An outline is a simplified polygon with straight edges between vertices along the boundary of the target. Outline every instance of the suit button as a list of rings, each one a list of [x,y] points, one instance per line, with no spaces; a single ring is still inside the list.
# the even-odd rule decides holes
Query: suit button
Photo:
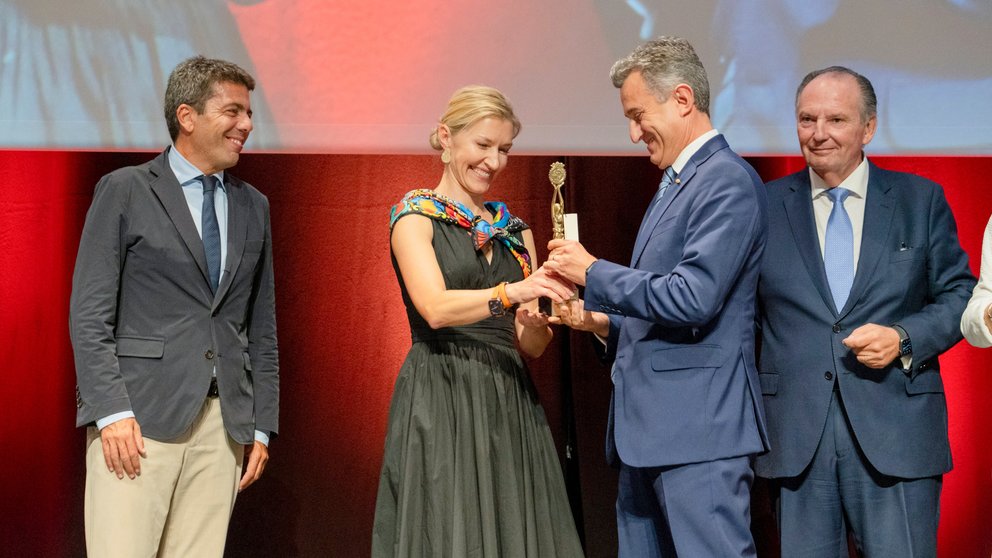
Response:
[[[838,324],[834,324],[832,328],[832,331],[835,333],[840,333],[841,331],[841,326]]]
[[[215,355],[214,351],[208,349],[205,353],[205,355],[204,355],[206,359],[211,360],[213,359]]]
[[[832,372],[828,371],[826,371],[824,375],[824,378],[829,381],[833,380],[833,376]]]

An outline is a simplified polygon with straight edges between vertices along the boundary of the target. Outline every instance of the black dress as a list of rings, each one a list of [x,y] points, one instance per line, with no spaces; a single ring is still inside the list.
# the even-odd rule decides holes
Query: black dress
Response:
[[[432,330],[417,312],[408,295],[394,257],[393,261],[411,326],[413,343],[397,378],[389,414],[384,457],[376,505],[372,552],[373,557],[541,557],[578,557],[583,555],[568,502],[559,462],[547,421],[526,367],[516,349],[513,316],[492,317],[470,325]],[[503,244],[494,241],[491,263],[475,249],[468,231],[460,226],[434,220],[434,251],[448,289],[482,289],[524,278],[520,266]]]

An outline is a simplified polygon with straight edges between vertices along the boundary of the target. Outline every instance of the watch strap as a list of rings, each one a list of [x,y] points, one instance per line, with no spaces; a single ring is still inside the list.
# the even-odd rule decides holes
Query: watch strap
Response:
[[[510,301],[506,292],[506,288],[507,282],[503,281],[496,288],[496,293],[503,306],[504,309],[508,309],[512,307],[512,303]]]

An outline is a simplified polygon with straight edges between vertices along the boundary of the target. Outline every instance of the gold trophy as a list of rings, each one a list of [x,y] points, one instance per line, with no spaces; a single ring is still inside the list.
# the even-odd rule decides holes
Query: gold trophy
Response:
[[[553,239],[565,239],[564,211],[564,200],[561,191],[566,176],[566,172],[563,163],[559,162],[553,162],[550,168],[549,175],[549,179],[554,189],[551,208],[553,229]]]
[[[554,189],[551,206],[552,220],[552,231],[553,239],[565,239],[578,240],[577,214],[565,214],[564,199],[561,192],[566,176],[565,168],[563,162],[555,162],[550,165],[549,179]],[[559,315],[557,305],[553,304],[550,299],[542,297],[539,301],[540,311],[550,315]],[[573,300],[577,297],[574,293]]]

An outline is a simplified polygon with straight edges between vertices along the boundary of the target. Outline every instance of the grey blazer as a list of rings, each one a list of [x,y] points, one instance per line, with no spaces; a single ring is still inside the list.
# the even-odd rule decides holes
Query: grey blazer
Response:
[[[270,221],[268,199],[253,187],[225,172],[228,207],[227,259],[217,294],[211,293],[204,250],[181,187],[168,165],[168,149],[146,164],[117,170],[100,179],[83,230],[74,272],[70,309],[70,329],[77,374],[77,427],[118,412],[133,410],[143,435],[160,441],[175,438],[189,428],[205,400],[215,366],[225,428],[237,443],[251,444],[254,429],[277,434],[279,385]]]

